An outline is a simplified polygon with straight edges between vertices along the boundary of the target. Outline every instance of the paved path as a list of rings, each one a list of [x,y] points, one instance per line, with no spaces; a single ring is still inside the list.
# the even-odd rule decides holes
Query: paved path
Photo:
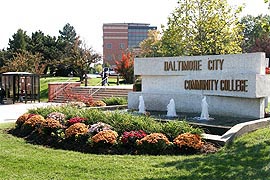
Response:
[[[15,122],[19,116],[28,111],[28,109],[31,109],[39,107],[43,107],[52,105],[56,105],[56,103],[26,103],[28,104],[20,103],[15,103],[17,104],[0,105],[0,123],[9,122]]]
[[[26,103],[28,104],[22,103],[17,103],[15,104],[11,104],[1,105],[0,103],[0,123],[9,122],[15,122],[19,116],[28,111],[28,109],[32,109],[37,107],[41,107],[53,105],[59,105],[59,103]],[[105,88],[127,88],[132,89],[132,85],[120,85],[118,86],[100,86],[98,87]]]

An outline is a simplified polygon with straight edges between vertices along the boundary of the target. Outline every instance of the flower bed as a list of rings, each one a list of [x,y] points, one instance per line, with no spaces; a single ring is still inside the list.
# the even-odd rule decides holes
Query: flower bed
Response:
[[[191,154],[205,152],[210,148],[212,153],[217,150],[215,147],[203,141],[201,137],[202,130],[197,128],[193,128],[184,121],[175,121],[164,123],[157,122],[151,118],[146,116],[133,116],[126,113],[116,112],[105,112],[98,110],[84,110],[74,107],[64,106],[53,108],[39,108],[22,115],[17,119],[15,128],[13,130],[14,134],[27,139],[31,142],[57,148],[66,149],[83,152],[90,153],[131,154],[152,154],[156,155],[163,154]]]

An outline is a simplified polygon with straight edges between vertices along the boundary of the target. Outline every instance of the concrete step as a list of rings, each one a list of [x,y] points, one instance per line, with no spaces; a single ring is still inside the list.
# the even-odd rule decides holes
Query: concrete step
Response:
[[[71,91],[72,93],[82,95],[89,95],[89,92],[96,92],[92,95],[94,100],[101,100],[105,98],[114,97],[127,97],[129,92],[133,90],[130,88],[122,88],[116,87],[118,88],[112,87],[113,88],[108,87],[104,88],[105,87],[100,88],[84,87],[75,87],[71,89]],[[65,90],[63,92],[58,94],[54,99],[52,102],[59,102],[57,103],[67,102],[65,93],[70,92]]]

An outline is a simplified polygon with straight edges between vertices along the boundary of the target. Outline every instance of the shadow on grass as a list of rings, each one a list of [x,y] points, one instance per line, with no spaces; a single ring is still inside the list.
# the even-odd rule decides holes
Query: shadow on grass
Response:
[[[176,174],[172,176],[165,178],[144,178],[144,180],[158,180],[189,179],[197,180],[200,179],[209,179],[213,180],[228,179],[269,179],[270,173],[270,141],[266,141],[255,145],[251,147],[247,147],[245,142],[238,142],[234,144],[234,147],[228,147],[220,152],[215,154],[203,156],[196,156],[193,158],[189,158],[182,161],[174,161],[158,165],[156,168],[165,168],[174,167],[179,171],[179,175]]]

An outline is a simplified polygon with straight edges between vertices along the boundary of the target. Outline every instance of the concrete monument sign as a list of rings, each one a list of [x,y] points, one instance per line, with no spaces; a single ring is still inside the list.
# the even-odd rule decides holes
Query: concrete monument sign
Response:
[[[192,112],[199,113],[201,110],[201,101],[203,96],[207,96],[207,101],[209,105],[209,114],[214,115],[220,115],[255,118],[263,118],[268,96],[270,96],[270,75],[265,75],[265,69],[268,65],[264,53],[252,53],[248,54],[222,55],[200,56],[166,57],[154,58],[135,58],[134,74],[142,76],[142,92],[129,92],[128,101],[128,107],[131,109],[137,109],[140,95],[144,98],[146,110],[165,111],[168,103],[173,98],[175,103],[177,113],[186,112]]]

